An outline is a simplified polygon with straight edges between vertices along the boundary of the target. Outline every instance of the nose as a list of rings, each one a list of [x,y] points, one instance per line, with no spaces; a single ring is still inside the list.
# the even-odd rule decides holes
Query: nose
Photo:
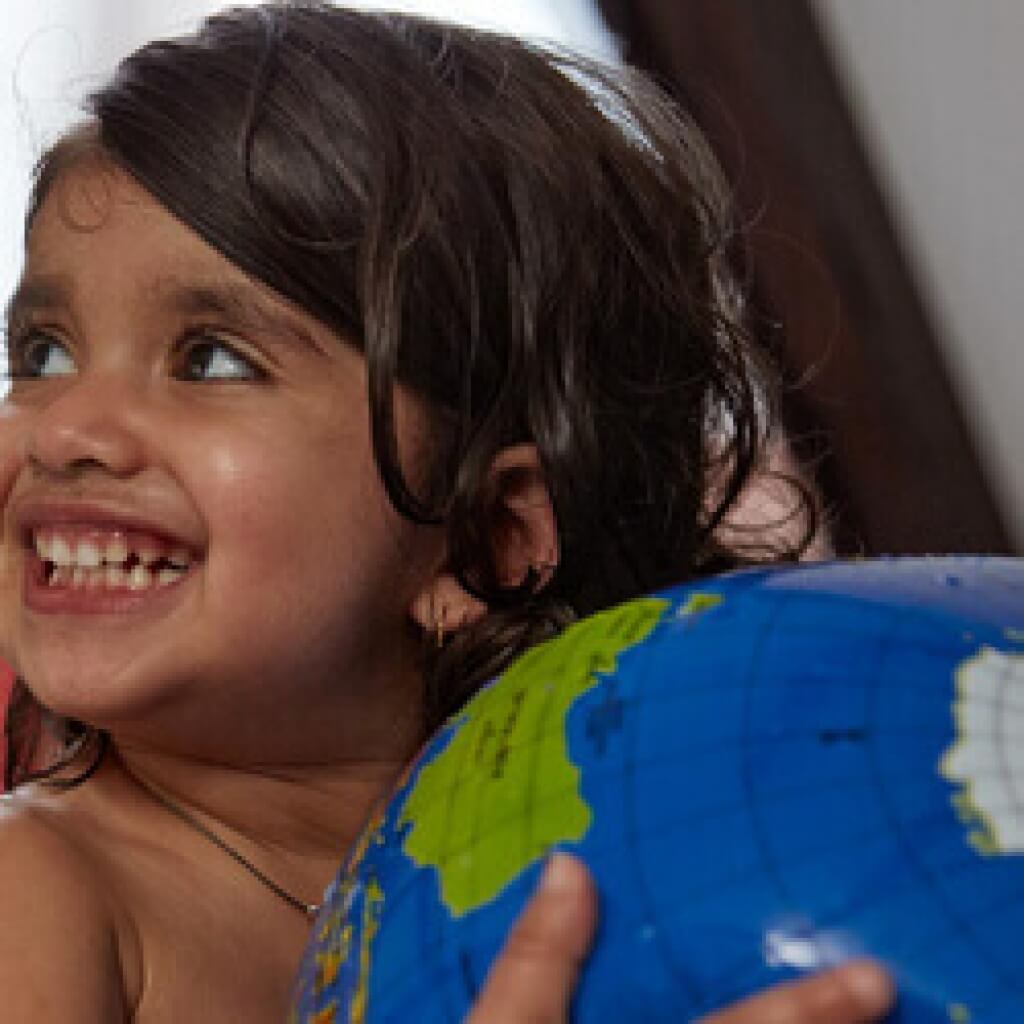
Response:
[[[87,372],[70,379],[53,398],[37,407],[25,438],[27,460],[38,468],[53,476],[73,476],[87,470],[99,470],[117,477],[131,476],[142,468],[144,461],[144,446],[138,428],[137,399],[132,396],[126,383],[113,375],[92,375]]]

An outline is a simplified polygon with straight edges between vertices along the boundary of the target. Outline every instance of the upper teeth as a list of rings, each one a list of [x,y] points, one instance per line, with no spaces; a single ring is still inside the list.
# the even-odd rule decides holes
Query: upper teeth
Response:
[[[53,532],[36,531],[33,538],[35,550],[40,558],[62,568],[96,569],[102,566],[122,566],[134,556],[133,562],[149,567],[163,560],[173,568],[182,570],[187,569],[191,561],[188,551],[182,548],[168,549],[159,546],[142,543],[130,547],[124,536],[113,534],[105,538],[72,538]]]

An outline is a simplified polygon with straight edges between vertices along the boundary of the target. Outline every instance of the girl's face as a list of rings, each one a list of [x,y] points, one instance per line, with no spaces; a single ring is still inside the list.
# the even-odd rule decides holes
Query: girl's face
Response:
[[[9,355],[14,382],[0,414],[0,496],[5,580],[0,597],[0,644],[41,701],[59,713],[136,736],[228,757],[318,757],[321,752],[379,748],[384,737],[401,746],[418,730],[417,643],[407,610],[435,573],[443,548],[439,532],[411,525],[391,509],[372,461],[362,357],[323,326],[238,270],[131,180],[98,160],[62,175],[32,224],[24,277],[11,305]],[[424,414],[408,396],[398,396],[400,439],[408,459],[415,459],[423,437]]]

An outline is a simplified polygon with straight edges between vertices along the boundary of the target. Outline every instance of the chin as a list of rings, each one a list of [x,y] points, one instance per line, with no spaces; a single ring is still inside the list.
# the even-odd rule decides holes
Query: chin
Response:
[[[154,708],[167,701],[167,689],[154,679],[141,678],[135,673],[126,671],[124,663],[112,658],[94,658],[67,648],[58,652],[50,651],[37,657],[22,657],[18,662],[18,671],[37,700],[50,711],[59,716],[73,719],[101,728],[113,728],[119,723],[152,714]]]

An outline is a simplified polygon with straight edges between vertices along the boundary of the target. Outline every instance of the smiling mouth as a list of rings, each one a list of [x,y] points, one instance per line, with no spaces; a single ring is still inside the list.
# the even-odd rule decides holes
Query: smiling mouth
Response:
[[[72,591],[100,593],[141,593],[174,585],[184,579],[195,561],[188,549],[151,534],[121,529],[106,529],[94,526],[62,526],[37,527],[29,532],[28,545],[35,557],[36,567],[33,580],[48,591]]]

